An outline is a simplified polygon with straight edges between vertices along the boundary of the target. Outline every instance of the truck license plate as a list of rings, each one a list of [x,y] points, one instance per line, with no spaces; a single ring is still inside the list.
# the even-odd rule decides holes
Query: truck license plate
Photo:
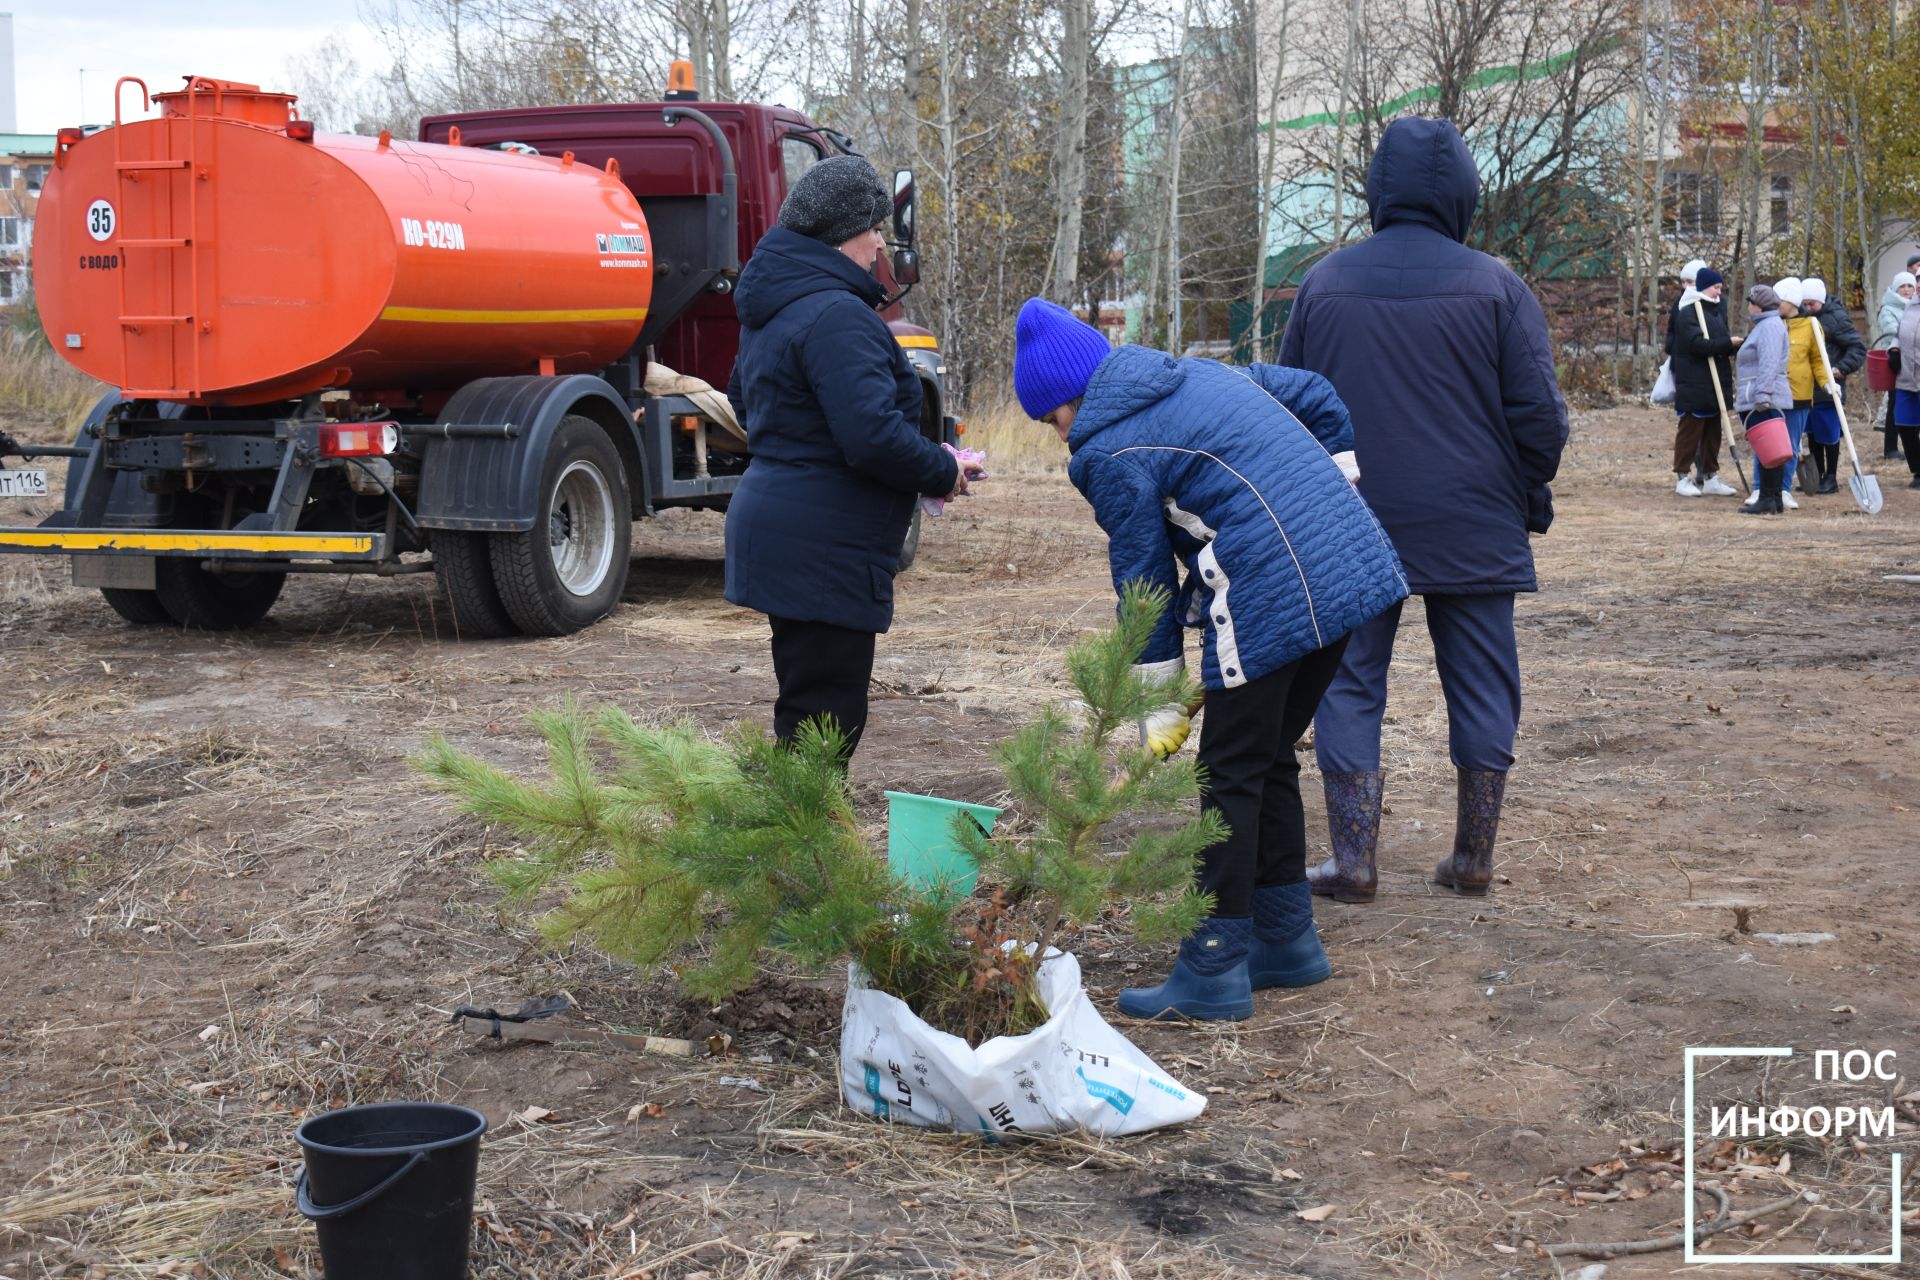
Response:
[[[45,470],[0,469],[0,497],[40,497],[49,495],[48,474]]]

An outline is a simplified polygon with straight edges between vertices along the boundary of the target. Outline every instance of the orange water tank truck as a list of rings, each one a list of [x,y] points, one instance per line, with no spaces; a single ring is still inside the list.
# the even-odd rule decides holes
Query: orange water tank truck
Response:
[[[198,77],[185,89],[155,96],[161,115],[59,145],[57,182],[47,183],[40,208],[34,282],[48,336],[78,368],[130,396],[213,405],[260,405],[320,390],[441,389],[509,371],[597,372],[628,350],[644,321],[653,283],[645,214],[615,173],[556,157],[317,132],[293,114],[293,96]]]
[[[119,81],[112,127],[63,130],[38,210],[33,268],[41,319],[55,351],[110,387],[71,445],[21,445],[0,433],[0,502],[46,492],[46,471],[3,466],[7,457],[70,457],[64,507],[36,527],[0,527],[0,553],[71,555],[76,585],[94,587],[128,621],[205,628],[247,626],[267,614],[290,572],[436,573],[461,637],[570,633],[611,611],[627,579],[631,519],[671,505],[722,509],[750,459],[722,392],[739,335],[729,296],[742,261],[776,214],[788,181],[816,158],[855,150],[849,140],[784,107],[702,102],[680,67],[665,102],[475,112],[423,122],[420,140],[326,134],[299,116],[294,96],[201,76],[151,98],[138,79]],[[922,384],[928,436],[952,441],[937,340],[888,312]],[[911,173],[896,174],[896,281],[912,284]],[[158,118],[123,120],[117,106],[131,94]]]

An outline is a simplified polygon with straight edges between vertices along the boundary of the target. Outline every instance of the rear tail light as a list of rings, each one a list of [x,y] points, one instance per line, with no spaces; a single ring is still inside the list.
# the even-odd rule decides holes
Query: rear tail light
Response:
[[[321,428],[319,437],[321,457],[332,458],[386,456],[398,448],[399,433],[397,424],[392,422],[352,422],[348,423],[326,423]]]

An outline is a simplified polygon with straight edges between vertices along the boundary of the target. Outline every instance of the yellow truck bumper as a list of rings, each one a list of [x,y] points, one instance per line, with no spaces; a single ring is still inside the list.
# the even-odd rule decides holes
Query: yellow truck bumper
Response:
[[[171,556],[252,559],[313,559],[367,561],[383,559],[385,538],[382,534],[290,533],[223,530],[170,530],[37,528],[0,528],[0,554],[37,554]]]

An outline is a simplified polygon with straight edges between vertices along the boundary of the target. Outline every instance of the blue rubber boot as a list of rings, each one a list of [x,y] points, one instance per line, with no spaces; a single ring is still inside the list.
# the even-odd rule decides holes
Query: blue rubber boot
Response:
[[[1331,967],[1312,920],[1312,888],[1307,881],[1292,884],[1256,887],[1253,897],[1255,939],[1248,958],[1250,987],[1255,990],[1277,987],[1297,988],[1316,984],[1330,977]]]
[[[1253,925],[1249,919],[1212,918],[1180,945],[1178,958],[1169,978],[1157,987],[1125,989],[1117,999],[1118,1012],[1133,1018],[1160,1020],[1240,1021],[1249,1018],[1255,1009],[1246,961],[1253,942]]]

